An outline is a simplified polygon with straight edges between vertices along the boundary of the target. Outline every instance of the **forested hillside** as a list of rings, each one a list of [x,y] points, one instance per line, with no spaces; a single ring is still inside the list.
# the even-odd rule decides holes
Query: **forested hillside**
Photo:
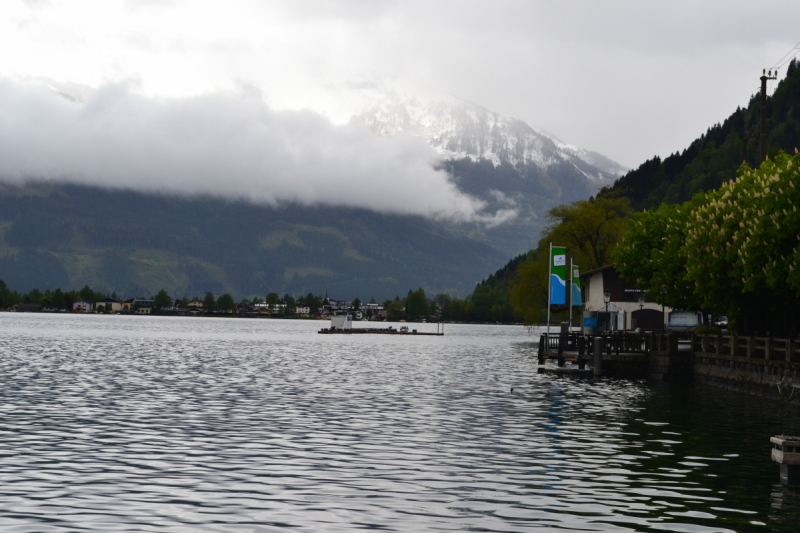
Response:
[[[737,170],[744,160],[753,168],[759,164],[759,130],[760,110],[759,95],[753,95],[745,108],[739,108],[720,124],[716,124],[681,153],[675,153],[663,159],[656,157],[645,162],[619,179],[611,189],[629,197],[635,209],[655,209],[663,202],[672,204],[686,201],[699,191],[707,191],[719,188],[724,182],[734,178]],[[767,138],[768,154],[773,157],[780,149],[792,154],[800,145],[800,70],[794,59],[788,66],[786,78],[780,82],[774,93],[767,101]],[[749,137],[746,158],[743,150],[745,136]]]
[[[736,177],[744,161],[753,168],[759,165],[759,144],[760,96],[754,94],[746,107],[738,109],[721,124],[716,124],[681,153],[676,153],[662,160],[658,156],[645,162],[619,179],[613,186],[600,191],[596,198],[552,207],[541,221],[546,223],[537,248],[515,258],[502,269],[479,284],[467,299],[453,301],[449,313],[451,318],[463,320],[542,322],[546,316],[547,296],[547,254],[538,253],[551,243],[566,246],[568,255],[585,271],[614,262],[613,251],[626,233],[631,215],[638,221],[647,216],[656,218],[659,223],[649,230],[655,235],[666,227],[664,213],[671,209],[666,206],[656,212],[662,203],[680,209],[690,209],[676,205],[689,201],[696,193],[715,190]],[[767,100],[768,156],[772,160],[782,151],[793,153],[800,145],[800,66],[794,59],[789,65],[786,77]],[[699,303],[692,288],[668,282],[671,305],[693,309],[705,307],[732,317],[745,314],[733,304],[711,306],[705,301]],[[665,282],[665,274],[657,269],[677,268],[672,277],[683,279],[685,264],[674,261],[650,267],[659,275],[632,275],[631,265],[638,265],[637,261],[626,256],[630,265],[620,267],[627,278],[651,290]],[[682,253],[671,253],[648,241],[649,252],[680,259]],[[557,319],[562,320],[566,307],[553,310]],[[749,329],[760,327],[751,315],[747,321]],[[643,260],[646,254],[638,247],[632,255]],[[733,295],[732,289],[736,284],[729,284],[725,290]],[[651,213],[634,214],[645,209]],[[763,289],[758,295],[767,294]]]
[[[229,292],[237,298],[272,293],[301,295],[310,292],[344,298],[356,296],[383,298],[405,293],[409,288],[423,286],[431,293],[467,294],[483,276],[501,266],[507,257],[496,249],[468,236],[454,234],[443,226],[423,217],[381,214],[363,209],[289,205],[270,207],[210,198],[173,197],[68,185],[14,187],[0,184],[0,278],[15,290],[25,292],[35,288],[79,289],[87,284],[105,293],[114,291],[125,297],[154,294],[163,288],[176,297]]]

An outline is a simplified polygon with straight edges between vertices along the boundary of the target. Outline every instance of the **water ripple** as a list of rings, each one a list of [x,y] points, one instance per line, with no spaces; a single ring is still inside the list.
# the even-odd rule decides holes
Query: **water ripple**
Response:
[[[797,427],[797,412],[788,407],[777,409],[719,391],[693,387],[678,390],[636,382],[537,372],[534,344],[524,327],[448,326],[447,338],[345,337],[315,335],[320,323],[293,321],[0,314],[0,530],[17,532],[80,531],[350,531],[361,529],[396,531],[530,531],[545,528],[569,531],[762,531],[794,531],[800,517],[797,490],[777,483],[777,468],[770,464],[766,435]]]

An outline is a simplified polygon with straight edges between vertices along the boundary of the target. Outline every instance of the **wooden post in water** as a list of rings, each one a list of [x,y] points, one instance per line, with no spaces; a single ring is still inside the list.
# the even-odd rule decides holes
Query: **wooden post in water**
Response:
[[[594,376],[598,377],[602,375],[602,338],[597,335],[594,339],[593,354],[594,352]]]
[[[568,339],[568,327],[562,322],[559,337],[559,342],[557,356],[557,363],[559,367],[564,367],[566,362],[564,351],[566,350]]]
[[[794,482],[800,480],[800,437],[782,435],[769,438],[773,448],[771,454],[771,459],[780,465],[780,478],[782,483]]]
[[[547,334],[541,334],[540,337],[538,349],[538,365],[540,366],[545,365],[545,353],[544,353],[547,348]]]
[[[585,370],[586,360],[584,356],[587,350],[587,337],[581,336],[576,339],[578,346],[578,357],[577,359],[579,370]]]

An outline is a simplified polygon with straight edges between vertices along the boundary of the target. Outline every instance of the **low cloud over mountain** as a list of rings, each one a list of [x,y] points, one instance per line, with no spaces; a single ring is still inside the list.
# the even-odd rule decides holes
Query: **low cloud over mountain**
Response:
[[[0,78],[0,179],[12,181],[40,180],[76,183],[142,191],[241,198],[268,204],[295,202],[305,205],[323,204],[367,208],[378,211],[496,223],[514,214],[508,210],[489,215],[481,212],[484,203],[459,191],[445,172],[433,169],[440,157],[423,139],[401,133],[391,138],[376,136],[361,124],[339,126],[311,111],[273,111],[264,104],[261,95],[250,92],[209,94],[181,99],[152,99],[135,94],[130,84],[111,84],[95,90],[78,90],[39,83],[23,83]]]

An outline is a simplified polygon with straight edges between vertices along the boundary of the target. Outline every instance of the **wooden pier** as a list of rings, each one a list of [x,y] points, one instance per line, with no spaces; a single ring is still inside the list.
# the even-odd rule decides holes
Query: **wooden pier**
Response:
[[[338,328],[332,327],[330,328],[324,328],[318,331],[319,334],[342,334],[346,335],[361,334],[401,335],[424,336],[443,336],[445,332],[420,332],[415,329],[409,330],[407,327],[398,329],[392,327],[384,328]]]
[[[614,375],[628,377],[651,377],[662,380],[697,379],[714,384],[763,396],[773,396],[787,402],[800,402],[800,343],[794,339],[713,334],[699,335],[688,332],[672,332],[664,334],[636,334],[625,332],[593,336],[562,332],[541,336],[538,351],[538,363],[543,366],[547,360],[556,360],[560,368],[569,363],[583,369],[588,365],[594,367],[596,375]]]
[[[631,377],[648,374],[650,359],[650,340],[648,335],[622,333],[591,336],[574,333],[541,334],[538,350],[538,363],[543,366],[547,360],[555,360],[560,368],[569,363],[577,365],[579,370],[584,370],[589,363],[594,369],[595,375],[604,374]]]

